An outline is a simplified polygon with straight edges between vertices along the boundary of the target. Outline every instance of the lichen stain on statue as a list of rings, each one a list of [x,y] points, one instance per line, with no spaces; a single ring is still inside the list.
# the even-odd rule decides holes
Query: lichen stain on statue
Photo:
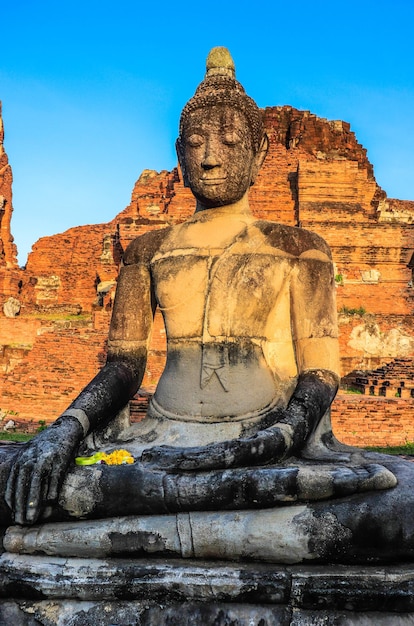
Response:
[[[13,520],[20,526],[10,526],[3,542],[8,551],[76,556],[104,556],[122,554],[173,554],[185,557],[256,560],[289,563],[311,560],[344,562],[414,557],[412,509],[412,464],[341,445],[331,432],[329,409],[338,387],[338,350],[334,278],[330,249],[319,236],[302,229],[254,219],[249,207],[248,193],[265,158],[268,144],[259,108],[235,79],[234,64],[226,48],[214,49],[208,56],[206,76],[182,111],[177,150],[185,184],[192,189],[196,202],[194,215],[184,223],[148,233],[136,239],[126,250],[119,278],[110,331],[107,364],[54,424],[22,448],[3,451],[0,483],[7,491],[1,507],[5,526]],[[168,341],[166,365],[144,421],[130,426],[123,410],[142,382],[155,308],[163,313]],[[74,459],[122,447],[135,456],[134,464],[75,466]],[[389,522],[388,511],[393,510],[397,521]],[[43,522],[32,530],[24,526]]]

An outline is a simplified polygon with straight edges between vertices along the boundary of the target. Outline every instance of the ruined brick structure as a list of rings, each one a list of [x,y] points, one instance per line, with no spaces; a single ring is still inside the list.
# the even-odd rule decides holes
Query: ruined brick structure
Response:
[[[373,370],[363,371],[354,371],[343,377],[342,382],[343,388],[356,391],[362,394],[372,396],[395,397],[399,397],[407,399],[414,398],[414,363],[412,359],[404,358],[398,358],[383,366]]]
[[[389,199],[377,183],[365,151],[346,122],[321,119],[311,113],[285,106],[268,108],[264,111],[266,128],[270,139],[270,151],[257,181],[251,192],[251,206],[256,217],[311,229],[323,236],[331,247],[335,264],[340,330],[342,373],[377,368],[397,358],[414,358],[413,310],[414,306],[413,269],[414,265],[414,202]],[[136,182],[129,206],[107,224],[76,227],[61,234],[40,239],[34,246],[25,270],[18,270],[10,230],[11,200],[11,171],[4,151],[1,151],[0,192],[7,200],[1,218],[0,296],[3,301],[14,294],[22,305],[20,316],[14,319],[1,319],[0,330],[0,367],[1,409],[17,410],[21,419],[53,418],[87,382],[102,362],[111,307],[120,260],[128,243],[142,233],[184,220],[194,211],[194,201],[190,192],[183,187],[178,169],[161,173],[145,170]],[[157,316],[144,386],[149,388],[156,383],[164,362],[165,336],[161,316]],[[30,314],[38,323],[26,340],[18,331],[19,340],[10,343],[22,345],[20,359],[17,346],[11,347],[6,338]],[[340,426],[352,440],[349,411],[356,411],[352,398],[341,395],[334,406],[334,420],[340,421],[343,409],[349,426]],[[403,436],[414,441],[414,419],[412,429]],[[61,320],[59,325],[49,319],[51,313]],[[146,403],[142,399],[134,405],[137,410]],[[81,325],[72,318],[81,313]],[[358,432],[363,436],[363,424]],[[5,180],[9,186],[4,192]]]
[[[4,132],[2,116],[2,105],[0,101],[0,308],[8,298],[16,295],[19,288],[20,273],[17,263],[17,249],[11,233],[12,201],[12,170],[8,161],[8,157],[4,147]]]
[[[13,268],[17,266],[17,249],[14,243],[11,233],[10,225],[12,213],[12,172],[11,167],[8,162],[8,158],[4,148],[4,131],[3,127],[1,101],[0,104],[0,267]]]

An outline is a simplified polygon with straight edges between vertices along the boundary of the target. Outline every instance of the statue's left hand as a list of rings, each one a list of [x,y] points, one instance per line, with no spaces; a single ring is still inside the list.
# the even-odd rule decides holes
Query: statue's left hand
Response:
[[[75,418],[61,418],[26,444],[16,459],[9,476],[6,489],[5,499],[13,514],[16,524],[32,524],[36,522],[45,508],[57,502],[59,490],[69,463],[73,457],[83,436],[83,430],[81,425]]]

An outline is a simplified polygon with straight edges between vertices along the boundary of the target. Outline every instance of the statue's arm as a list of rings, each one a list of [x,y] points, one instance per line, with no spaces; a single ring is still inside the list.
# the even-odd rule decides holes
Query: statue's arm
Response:
[[[59,490],[69,463],[73,458],[82,439],[92,430],[109,422],[129,400],[139,388],[145,369],[147,350],[155,305],[155,300],[152,293],[149,269],[142,262],[121,267],[110,330],[107,362],[104,367],[54,423],[26,444],[17,458],[8,478],[6,493],[6,502],[13,512],[15,521],[21,524],[36,522],[42,511],[57,500]]]

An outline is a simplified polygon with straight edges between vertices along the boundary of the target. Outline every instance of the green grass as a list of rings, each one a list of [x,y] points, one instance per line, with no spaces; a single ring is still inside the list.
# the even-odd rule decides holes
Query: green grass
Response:
[[[364,393],[359,389],[351,386],[343,390],[341,390],[348,394],[356,394],[361,395]]]
[[[414,455],[414,442],[410,442],[403,445],[396,446],[382,447],[367,447],[364,449],[371,451],[388,454],[397,455]]]
[[[5,431],[0,431],[0,440],[15,441],[19,442],[22,441],[24,442],[30,440],[33,436],[33,434],[21,433]]]
[[[363,307],[355,308],[349,308],[345,306],[344,306],[339,310],[339,314],[342,314],[351,316],[356,315],[361,315],[359,316],[365,315],[366,311],[367,310]]]
[[[33,313],[28,313],[20,318],[27,318],[44,320],[49,321],[73,321],[88,322],[92,320],[92,313],[69,314],[61,313],[57,312],[53,313],[41,312],[31,312]]]

